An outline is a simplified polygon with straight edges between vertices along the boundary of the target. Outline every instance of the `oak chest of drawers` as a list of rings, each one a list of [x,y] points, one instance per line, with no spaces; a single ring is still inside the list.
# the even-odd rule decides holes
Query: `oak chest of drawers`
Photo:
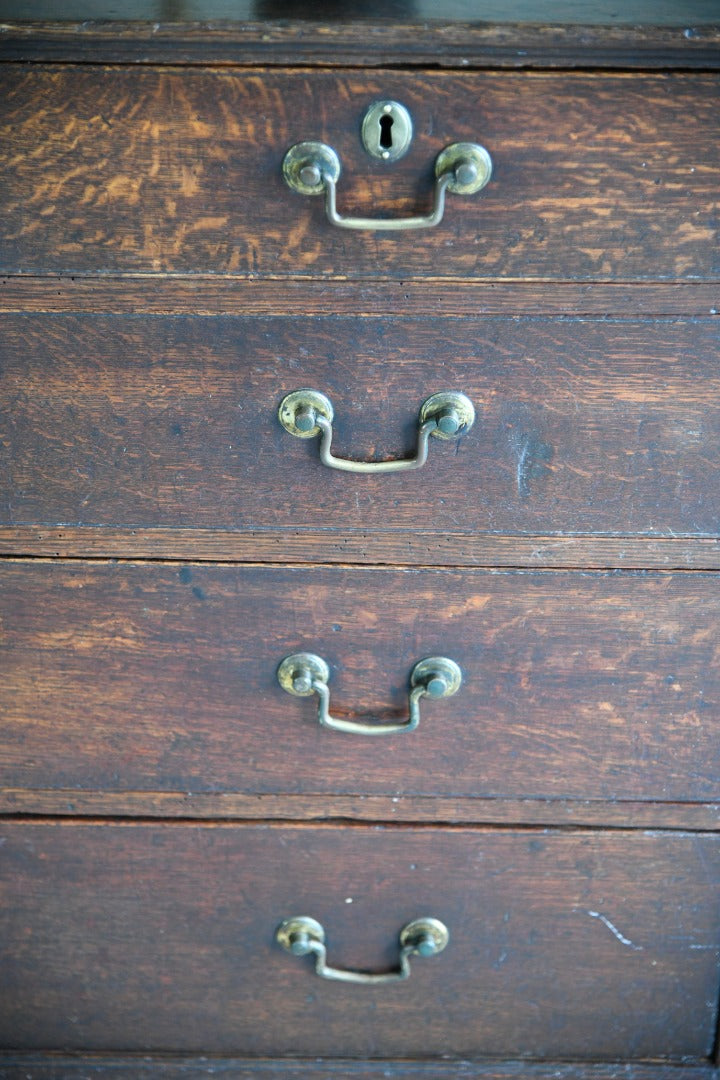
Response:
[[[449,11],[406,23],[387,19],[214,22],[211,11],[142,23],[7,21],[0,44],[1,369],[0,468],[0,1075],[18,1077],[382,1077],[686,1080],[715,1076],[720,944],[720,551],[718,30],[710,26],[516,25],[460,21]]]

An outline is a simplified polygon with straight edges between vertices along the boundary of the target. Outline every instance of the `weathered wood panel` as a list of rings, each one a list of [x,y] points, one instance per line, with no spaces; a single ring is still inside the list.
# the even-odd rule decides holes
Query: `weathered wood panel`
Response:
[[[5,65],[0,72],[0,224],[0,273],[83,273],[128,272],[372,278],[429,276],[610,281],[717,280],[720,275],[718,232],[720,86],[716,75],[677,73],[631,75],[591,74],[324,71],[47,67]],[[458,141],[483,142],[494,157],[494,179],[480,195],[449,198],[446,218],[439,228],[415,234],[350,233],[325,222],[321,200],[292,193],[281,178],[281,160],[291,143],[322,138],[336,149],[344,166],[338,197],[342,211],[380,216],[405,216],[429,208],[434,160],[445,144]],[[371,161],[357,138],[361,118],[372,100],[394,96],[409,108],[417,131],[409,154],[392,168]]]
[[[246,532],[220,532],[207,529],[148,528],[114,529],[103,526],[0,526],[0,554],[14,556],[163,559],[232,562],[265,562],[273,564],[370,563],[379,565],[568,568],[675,569],[720,570],[720,538],[675,538],[519,536],[497,534],[386,530],[343,530],[321,529],[299,533],[280,529],[253,530]]]
[[[720,529],[720,438],[720,323],[713,319],[616,320],[319,318],[297,319],[28,315],[3,319],[0,442],[0,520],[4,526],[103,526],[111,529],[174,528],[250,534],[269,530],[281,538],[322,532],[367,536],[367,558],[374,559],[372,532],[400,531],[395,558],[403,562],[402,541],[416,531],[442,538],[467,534],[471,552],[480,535],[563,536],[718,537]],[[422,471],[375,476],[340,473],[319,464],[318,439],[300,440],[285,432],[276,415],[284,394],[308,385],[327,394],[335,407],[334,453],[367,461],[406,456],[414,451],[419,407],[426,397],[441,389],[463,390],[475,404],[478,419],[469,434],[452,444],[431,439],[429,460]]]
[[[0,825],[2,872],[0,915],[0,1042],[18,1048],[208,1051],[305,1056],[425,1057],[441,1046],[445,1055],[587,1059],[707,1059],[714,1037],[720,941],[720,839],[699,834],[504,832],[397,829],[10,823]],[[394,967],[399,929],[412,918],[431,914],[447,924],[452,938],[444,954],[415,962],[408,983],[362,988],[318,980],[308,958],[291,957],[274,944],[274,931],[284,917],[308,912],[325,926],[331,965],[375,971]]]
[[[661,6],[651,1],[603,5],[595,0],[539,4],[478,3],[474,0],[449,6],[435,0],[355,5],[324,5],[322,20],[312,0],[273,3],[157,4],[122,4],[81,3],[75,6],[5,0],[0,6],[0,60],[25,62],[148,63],[333,66],[405,66],[544,68],[717,68],[720,63],[718,13],[714,0],[692,0]]]
[[[475,825],[552,826],[626,828],[630,822],[633,828],[720,832],[720,804],[716,802],[697,803],[578,799],[453,796],[244,793],[225,791],[202,792],[106,791],[0,788],[0,814],[14,816],[99,818],[156,818],[223,821],[382,822],[440,825],[471,824]]]
[[[143,275],[68,277],[24,276],[0,278],[0,313],[142,314],[199,315],[341,315],[380,317],[423,316],[437,308],[437,315],[476,318],[483,315],[598,316],[717,316],[720,311],[720,282],[634,283],[631,289],[622,283],[454,280],[450,289],[445,278],[421,278],[410,280],[272,279],[219,276],[157,276],[149,290]]]
[[[5,561],[1,566],[0,781],[4,787],[66,790],[214,792],[575,798],[711,802],[720,794],[718,621],[720,617],[720,580],[712,574],[451,571],[116,564]],[[419,729],[375,739],[320,729],[315,698],[291,698],[276,682],[276,667],[285,656],[301,650],[320,654],[330,666],[331,708],[340,715],[370,715],[385,720],[406,714],[409,671],[423,656],[446,655],[461,665],[465,682],[454,698],[422,703]]]

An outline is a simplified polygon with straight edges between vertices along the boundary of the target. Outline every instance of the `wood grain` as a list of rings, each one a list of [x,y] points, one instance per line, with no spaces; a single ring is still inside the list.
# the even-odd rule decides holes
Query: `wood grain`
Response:
[[[720,945],[718,575],[648,572],[647,568],[720,568],[718,318],[720,307],[718,26],[678,26],[520,26],[425,20],[281,20],[272,1],[232,24],[166,25],[182,5],[164,4],[159,23],[16,24],[0,26],[0,308],[0,554],[35,553],[51,560],[0,559],[0,1072],[10,1080],[224,1077],[480,1080],[714,1080]],[[443,226],[417,237],[345,234],[326,225],[320,201],[291,195],[278,170],[288,144],[325,137],[341,155],[340,209],[398,216],[428,208],[433,157],[451,139],[485,142],[496,164],[493,182],[477,199],[450,198]],[[335,401],[338,451],[381,459],[410,449],[418,404],[441,380],[470,394],[479,410],[475,431],[457,447],[432,447],[429,469],[405,484],[331,477],[316,463],[317,448],[286,437],[274,419],[282,392],[315,383]],[[275,684],[277,660],[304,647],[329,660],[334,712],[401,716],[412,662],[434,652],[460,661],[465,684],[451,701],[423,705],[419,731],[393,740],[363,740],[318,729],[314,700],[289,699]],[[376,993],[324,983],[272,944],[278,920],[305,909],[327,927],[331,962],[378,970],[395,963],[397,930],[410,917],[430,912],[448,921],[453,939],[445,956],[415,963],[410,983]],[[358,122],[370,100],[390,95],[409,104],[417,132],[410,155],[394,169],[374,168],[359,147]],[[518,571],[520,566],[643,567],[643,572]],[[378,569],[381,563],[486,566],[483,570]],[[193,560],[184,564],[116,562],[124,555]],[[553,74],[551,67],[629,70]],[[314,563],[376,563],[374,570]]]
[[[713,574],[397,570],[6,561],[2,564],[0,680],[2,787],[89,791],[541,798],[716,803],[720,770],[717,705],[720,694],[717,629],[720,612],[720,580]],[[315,700],[289,697],[275,681],[282,657],[299,651],[316,652],[329,663],[332,708],[339,715],[405,716],[410,669],[422,657],[445,654],[460,664],[465,680],[455,698],[423,704],[421,726],[411,734],[369,739],[320,729]]]
[[[419,529],[408,532],[374,529],[371,535],[361,530],[309,530],[299,533],[278,529],[252,530],[240,533],[193,529],[112,529],[94,526],[1,526],[0,531],[0,556],[116,558],[295,564],[364,564],[414,566],[533,567],[608,569],[612,568],[710,570],[720,569],[720,539],[611,537],[523,536],[448,532],[440,534]]]
[[[77,789],[57,790],[0,788],[0,813],[5,816],[95,818],[161,818],[190,821],[199,820],[245,821],[411,823],[427,825],[487,825],[587,827],[599,828],[676,829],[687,831],[720,832],[720,803],[706,803],[542,798],[528,799],[402,795],[245,794],[231,792],[83,791]]]
[[[149,1056],[0,1054],[4,1080],[156,1080],[192,1080],[209,1077],[225,1080],[354,1080],[621,1080],[718,1080],[718,1071],[709,1065],[674,1065],[631,1063],[602,1064],[594,1063],[480,1062],[408,1062],[396,1061],[354,1062],[347,1059],[336,1059],[331,1061],[251,1060],[199,1057],[174,1058],[165,1055],[155,1058]]]
[[[0,69],[0,164],[4,180],[0,197],[0,273],[211,273],[284,277],[406,278],[431,276],[616,281],[718,281],[719,99],[716,74],[447,73],[436,71],[329,71],[46,67],[8,64]],[[348,233],[326,223],[320,200],[291,193],[281,177],[281,160],[291,143],[318,137],[334,145],[343,162],[340,210],[398,217],[429,208],[434,158],[449,141],[480,141],[492,152],[494,181],[478,197],[451,197],[443,225],[418,236]],[[370,101],[395,96],[410,109],[417,133],[408,155],[391,169],[373,164],[357,138],[358,125]]]
[[[720,530],[720,487],[709,480],[720,472],[720,322],[716,319],[517,319],[287,318],[19,315],[3,319],[0,442],[0,524],[9,527],[2,549],[13,552],[17,527],[40,526],[62,533],[64,553],[89,554],[75,528],[108,528],[104,551],[127,553],[132,529],[194,529],[195,555],[209,558],[233,546],[233,534],[245,534],[245,554],[256,537],[282,558],[325,558],[329,546],[349,560],[378,561],[385,553],[373,543],[378,531],[392,561],[477,562],[496,535],[522,538],[510,559],[540,558],[557,537],[561,561],[568,537],[630,538],[717,541]],[[276,411],[285,393],[309,386],[328,394],[335,408],[335,454],[362,460],[380,460],[413,454],[420,404],[438,389],[462,390],[474,402],[478,419],[468,436],[450,444],[431,439],[429,461],[421,472],[355,476],[322,467],[316,440],[298,440],[281,428]],[[174,549],[166,532],[159,550],[172,556],[187,553],[187,538]]]
[[[18,1049],[152,1050],[351,1057],[425,1057],[442,1045],[445,1055],[618,1060],[706,1060],[714,1040],[720,935],[720,840],[715,836],[671,834],[381,829],[14,823],[2,824],[3,850],[0,1042]],[[452,940],[445,953],[428,961],[416,960],[409,983],[365,989],[318,980],[307,959],[290,957],[272,942],[275,929],[283,917],[311,912],[326,928],[331,964],[376,971],[391,968],[397,959],[397,933],[409,919],[431,913],[449,926]]]
[[[219,275],[153,276],[151,290],[144,275],[104,276],[0,277],[0,313],[42,312],[47,313],[211,315],[342,315],[379,317],[422,316],[433,310],[438,318],[456,316],[475,318],[483,315],[546,316],[630,316],[647,318],[671,315],[694,316],[718,315],[720,308],[720,283],[634,283],[632,288],[614,283],[538,282],[526,281],[496,282],[442,277],[400,281],[283,279],[253,279]]]
[[[0,27],[0,59],[22,62],[224,64],[230,65],[377,66],[501,67],[516,68],[717,68],[720,63],[718,13],[712,3],[685,3],[670,16],[655,4],[602,5],[597,2],[554,5],[545,1],[536,5],[537,19],[527,3],[487,13],[488,5],[466,4],[464,12],[448,13],[445,5],[430,2],[422,12],[395,4],[337,6],[324,5],[322,21],[317,19],[317,5],[283,4],[225,5],[224,18],[193,5],[197,22],[185,20],[174,4],[172,23],[161,4],[153,19],[133,21],[125,4],[119,21],[117,5],[83,5],[81,20],[72,21],[73,9],[66,4],[33,11],[14,0]]]

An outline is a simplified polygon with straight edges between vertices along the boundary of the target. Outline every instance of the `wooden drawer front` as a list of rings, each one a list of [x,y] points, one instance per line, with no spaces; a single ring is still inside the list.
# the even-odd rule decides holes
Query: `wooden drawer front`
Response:
[[[159,70],[151,68],[7,67],[2,70],[0,272],[149,272],[376,277],[498,277],[572,280],[718,280],[717,231],[719,99],[716,74],[457,73],[437,72]],[[475,196],[449,196],[446,218],[437,229],[406,235],[350,233],[326,224],[321,199],[291,193],[281,177],[281,161],[291,144],[311,139],[328,141],[341,158],[338,205],[345,213],[401,217],[430,210],[433,161],[446,144],[467,140],[484,144],[494,158],[494,179]],[[409,153],[395,165],[374,162],[361,147],[358,129],[370,103],[390,96],[409,107],[417,132]]]
[[[410,1057],[483,1055],[596,1059],[701,1058],[711,1052],[715,1028],[720,940],[720,837],[711,835],[574,832],[222,826],[5,823],[1,826],[0,1040],[15,1049],[211,1050],[261,1054]],[[398,930],[411,919],[433,914],[450,928],[450,943],[440,956],[411,961],[411,978],[404,984],[368,987],[326,982],[313,973],[311,959],[291,957],[273,942],[276,928],[285,917],[309,913],[325,927],[331,965],[380,972],[396,966]]]
[[[720,771],[718,628],[720,624],[720,579],[712,574],[355,570],[5,561],[2,567],[0,667],[0,756],[3,787],[47,789],[529,796],[692,801],[717,800]],[[276,682],[279,661],[302,650],[318,654],[329,664],[331,713],[396,721],[406,716],[410,670],[423,657],[443,655],[459,663],[465,680],[454,698],[422,701],[419,728],[377,739],[322,729],[317,722],[318,699],[291,697]]]
[[[392,533],[398,538],[397,561],[418,529],[437,535],[521,535],[717,536],[720,515],[720,375],[717,362],[720,338],[716,319],[638,320],[295,318],[18,316],[4,318],[2,465],[0,517],[5,527],[24,524],[214,530],[219,536],[263,531]],[[461,390],[473,401],[478,418],[469,433],[450,443],[431,438],[427,465],[419,472],[357,476],[321,466],[318,437],[300,440],[284,430],[276,414],[284,395],[307,386],[327,394],[335,409],[333,450],[340,456],[364,460],[401,458],[414,452],[421,402],[439,390]],[[365,558],[376,557],[370,540]]]

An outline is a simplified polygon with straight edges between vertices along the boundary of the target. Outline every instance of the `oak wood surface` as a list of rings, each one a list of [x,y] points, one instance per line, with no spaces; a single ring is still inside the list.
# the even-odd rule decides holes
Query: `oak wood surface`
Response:
[[[519,572],[504,565],[718,567],[717,378],[719,112],[718,75],[472,72],[473,67],[720,67],[718,26],[523,26],[420,22],[279,21],[268,4],[251,24],[167,26],[168,4],[155,24],[0,26],[0,271],[5,342],[0,361],[0,553],[219,560],[487,565],[483,571],[0,560],[0,1042],[5,1047],[119,1051],[111,1057],[0,1054],[0,1075],[12,1080],[153,1076],[483,1080],[711,1080],[716,1028],[720,941],[718,825],[717,655],[718,583],[714,574]],[[273,410],[297,373],[323,379],[336,407],[338,449],[381,457],[409,450],[422,383],[439,375],[468,384],[480,414],[474,433],[403,489],[334,483],[316,462],[317,449],[280,433]],[[450,198],[442,227],[414,238],[344,235],[325,224],[320,202],[291,195],[279,178],[279,160],[293,140],[326,137],[341,155],[340,209],[399,215],[427,208],[436,150],[460,137],[485,142],[495,162],[494,182],[476,199]],[[460,660],[466,681],[455,699],[423,706],[420,730],[393,743],[319,731],[313,701],[287,698],[274,682],[277,660],[300,647],[330,660],[333,711],[400,715],[411,662],[434,651]],[[271,944],[276,921],[302,907],[327,926],[331,961],[376,969],[394,963],[396,929],[413,914],[436,913],[452,926],[446,955],[414,964],[410,984],[371,996],[323,982]],[[357,123],[370,99],[392,95],[409,104],[418,132],[410,155],[395,169],[373,168],[358,146]],[[337,1054],[359,1057],[526,1055],[548,1063],[333,1062]],[[324,1055],[327,1061],[238,1060],[243,1055]],[[147,1051],[226,1054],[225,1058],[146,1058]],[[17,60],[72,62],[70,66],[25,68]]]
[[[720,570],[720,538],[673,538],[530,536],[447,532],[442,534],[419,529],[407,533],[376,529],[372,531],[320,529],[300,533],[279,529],[252,530],[242,533],[192,529],[109,528],[93,526],[0,526],[0,556],[115,558],[297,564],[364,564],[418,566],[533,567],[608,569],[612,568]]]
[[[592,799],[709,803],[717,800],[720,754],[717,725],[719,580],[714,574],[403,570],[11,561],[2,563],[1,728],[2,787],[92,791],[205,792]],[[406,715],[410,669],[423,657],[444,655],[460,663],[465,681],[454,698],[422,702],[420,727],[412,733],[370,739],[322,729],[317,723],[317,699],[290,697],[277,683],[276,670],[283,657],[303,650],[321,655],[329,665],[332,712],[387,720]]]
[[[0,197],[0,273],[232,273],[265,277],[421,278],[444,273],[450,277],[550,279],[593,281],[717,281],[720,276],[718,237],[719,83],[714,74],[447,73],[435,71],[328,71],[114,68],[5,65],[0,70],[0,164],[4,180]],[[494,156],[494,180],[476,197],[450,196],[444,223],[420,234],[351,233],[326,223],[320,199],[291,193],[281,177],[281,161],[290,144],[313,138],[330,142],[343,162],[338,201],[342,211],[402,217],[429,208],[434,157],[450,141],[481,141]],[[373,163],[361,147],[357,129],[369,103],[394,96],[409,107],[417,132],[409,153],[391,168]]]
[[[443,1048],[445,1055],[598,1059],[707,1059],[714,1041],[720,938],[720,839],[699,834],[586,833],[395,829],[11,823],[2,823],[1,1041],[16,1049],[214,1050],[221,1053],[421,1057]],[[272,942],[275,929],[284,917],[309,912],[326,927],[330,964],[382,971],[396,964],[398,929],[413,917],[431,914],[447,923],[452,939],[443,955],[415,962],[409,983],[371,988],[324,982],[315,976],[307,958],[290,957]]]
[[[623,284],[600,282],[485,281],[437,276],[418,280],[376,280],[243,278],[231,275],[191,275],[153,276],[151,290],[144,275],[115,276],[24,275],[0,278],[0,313],[42,312],[46,313],[210,315],[350,315],[355,317],[422,316],[434,310],[438,318],[445,316],[478,317],[483,315],[546,316],[629,316],[648,319],[666,315],[698,316],[717,315],[720,311],[720,282],[634,283],[632,289]]]
[[[431,0],[419,11],[416,4],[350,5],[323,5],[323,19],[318,20],[317,4],[259,4],[248,9],[237,3],[211,6],[192,5],[195,21],[184,5],[174,3],[151,14],[146,3],[141,16],[131,6],[88,4],[71,7],[67,4],[28,5],[12,0],[0,26],[0,60],[30,62],[139,63],[336,66],[431,65],[452,68],[487,66],[515,68],[717,68],[720,64],[720,16],[713,0],[686,0],[663,6],[656,1],[645,4],[540,4],[490,5],[472,2],[453,14]]]
[[[7,816],[136,819],[164,818],[174,820],[325,822],[411,823],[427,825],[491,825],[658,829],[678,829],[686,831],[720,832],[720,805],[716,802],[703,803],[585,799],[477,797],[297,794],[241,794],[233,792],[86,791],[67,789],[0,788],[0,813]]]
[[[149,1080],[184,1080],[218,1076],[225,1080],[333,1080],[341,1077],[347,1080],[718,1080],[719,1071],[709,1065],[674,1065],[631,1063],[541,1063],[525,1061],[509,1062],[412,1062],[395,1061],[355,1062],[343,1058],[330,1061],[246,1060],[211,1057],[153,1057],[146,1055],[42,1055],[24,1054],[0,1055],[3,1080],[135,1080],[139,1077]]]
[[[478,546],[494,535],[528,537],[717,538],[720,527],[720,488],[707,481],[720,467],[720,377],[717,364],[720,324],[717,319],[512,319],[274,318],[29,315],[3,319],[0,523],[15,526],[98,526],[112,530],[195,529],[221,534],[270,532],[270,544],[286,559],[285,533],[308,541],[305,556],[313,557],[311,536],[324,532],[343,547],[345,534],[359,536],[367,559],[378,559],[372,534],[398,530],[396,556],[423,546],[411,534],[438,536],[434,561],[445,562],[466,543],[469,554],[457,561],[476,561]],[[413,454],[420,404],[436,390],[461,390],[474,402],[478,419],[468,435],[448,444],[432,438],[428,463],[421,471],[377,476],[342,474],[319,464],[318,439],[300,440],[283,430],[276,413],[285,393],[308,386],[327,394],[335,407],[334,453],[362,460],[380,460]],[[346,557],[359,558],[357,541]]]

